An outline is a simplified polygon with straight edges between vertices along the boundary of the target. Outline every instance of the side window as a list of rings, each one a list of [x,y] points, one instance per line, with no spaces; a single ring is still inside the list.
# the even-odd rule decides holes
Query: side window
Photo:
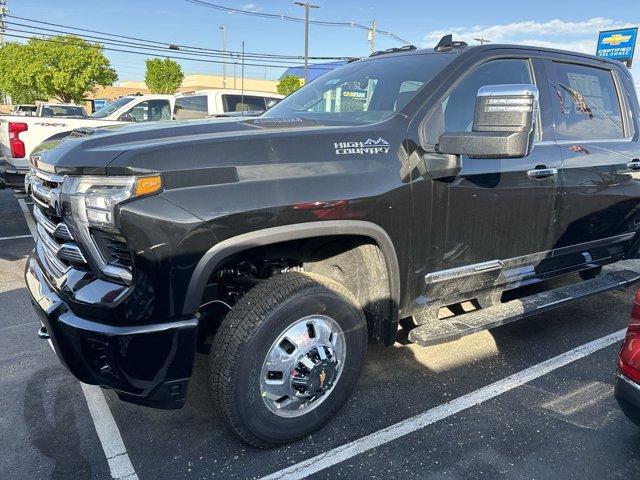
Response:
[[[206,118],[208,114],[208,97],[205,95],[200,95],[196,96],[188,96],[176,98],[174,109],[174,118],[179,120],[188,119],[197,119]]]
[[[551,82],[551,87],[555,98],[554,115],[557,140],[576,140],[619,139],[624,137],[623,124],[619,100],[616,89],[612,71],[605,69],[581,65],[553,62],[553,69],[554,77]]]
[[[442,113],[444,117],[444,130],[454,132],[471,131],[474,115],[477,93],[480,88],[487,85],[516,84],[534,84],[530,61],[523,59],[500,59],[490,61],[479,66],[465,77],[442,102]]]
[[[170,120],[171,114],[170,104],[168,100],[150,100],[139,103],[123,115],[132,117],[135,122],[159,121],[164,120]]]

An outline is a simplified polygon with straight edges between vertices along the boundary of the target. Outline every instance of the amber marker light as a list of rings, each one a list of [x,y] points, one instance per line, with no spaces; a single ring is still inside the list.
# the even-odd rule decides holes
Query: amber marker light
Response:
[[[136,179],[135,192],[135,196],[139,196],[146,195],[159,191],[162,187],[162,181],[160,175],[150,176],[140,177]]]

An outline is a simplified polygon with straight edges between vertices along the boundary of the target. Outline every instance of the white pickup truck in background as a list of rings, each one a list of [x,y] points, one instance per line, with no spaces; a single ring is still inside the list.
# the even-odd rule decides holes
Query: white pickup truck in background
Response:
[[[173,119],[180,120],[230,116],[240,115],[255,114],[265,111],[280,101],[284,96],[279,94],[245,90],[229,89],[208,89],[192,92],[177,94],[173,113]]]
[[[22,189],[24,185],[24,176],[29,168],[29,158],[34,149],[43,142],[68,136],[75,129],[85,127],[97,127],[121,124],[129,122],[143,122],[167,120],[171,119],[175,99],[174,95],[141,95],[122,97],[86,118],[68,118],[10,115],[0,116],[0,187],[4,186]]]
[[[22,189],[24,185],[24,176],[29,168],[29,158],[34,149],[44,142],[65,137],[75,129],[85,127],[93,128],[131,122],[141,122],[197,119],[229,116],[239,120],[244,116],[258,115],[280,101],[284,96],[279,94],[255,91],[226,89],[211,89],[175,95],[142,95],[122,97],[85,118],[56,116],[54,111],[48,116],[37,116],[52,110],[55,104],[44,104],[37,109],[36,116],[10,115],[0,116],[0,188],[7,187]]]

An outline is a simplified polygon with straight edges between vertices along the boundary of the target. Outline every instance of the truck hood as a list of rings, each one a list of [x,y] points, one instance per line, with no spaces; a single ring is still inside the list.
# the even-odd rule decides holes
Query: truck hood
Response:
[[[207,167],[246,165],[268,161],[279,163],[285,162],[290,155],[299,155],[317,146],[335,156],[336,150],[335,143],[346,142],[377,142],[388,145],[388,141],[381,137],[382,133],[396,130],[382,124],[349,126],[341,125],[323,125],[307,120],[292,118],[270,118],[258,117],[249,119],[222,119],[195,121],[176,121],[138,125],[121,125],[97,128],[84,128],[76,130],[68,137],[43,143],[33,154],[31,160],[33,165],[44,170],[61,174],[118,175],[183,170]]]

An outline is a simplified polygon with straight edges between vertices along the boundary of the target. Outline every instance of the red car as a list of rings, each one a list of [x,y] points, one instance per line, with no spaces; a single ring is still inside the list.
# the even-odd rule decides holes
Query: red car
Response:
[[[625,338],[619,353],[618,364],[618,370],[615,377],[615,385],[614,394],[621,408],[627,417],[633,422],[640,425],[640,289],[636,294],[628,328]]]

